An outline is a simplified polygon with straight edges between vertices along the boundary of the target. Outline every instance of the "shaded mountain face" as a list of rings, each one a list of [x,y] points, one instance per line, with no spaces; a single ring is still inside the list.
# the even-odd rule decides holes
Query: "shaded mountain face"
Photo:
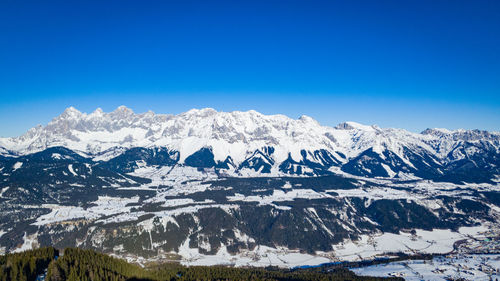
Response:
[[[264,115],[254,111],[242,112],[218,112],[212,109],[193,110],[177,115],[164,115],[151,112],[137,114],[123,106],[108,114],[99,109],[90,114],[82,113],[72,107],[46,125],[33,128],[21,137],[0,139],[0,153],[6,157],[13,157],[35,153],[53,147],[65,147],[96,162],[104,162],[100,166],[117,172],[130,173],[141,166],[170,166],[178,164],[200,168],[216,168],[226,175],[241,176],[267,175],[272,176],[295,175],[312,176],[325,175],[340,171],[354,175],[367,177],[416,178],[455,182],[494,182],[499,174],[500,133],[475,130],[462,130],[428,129],[419,134],[399,129],[383,129],[376,126],[367,126],[351,122],[342,123],[334,128],[322,126],[310,117],[304,116],[298,119],[291,119],[282,115]]]
[[[107,167],[111,165],[97,165],[91,159],[83,157],[68,149],[61,147],[52,147],[40,152],[14,158],[4,158],[0,159],[2,169],[0,177],[3,198],[15,198],[19,202],[33,204],[56,203],[77,204],[97,199],[97,192],[110,187],[116,187],[135,186],[151,182],[149,179],[141,178],[117,172]]]

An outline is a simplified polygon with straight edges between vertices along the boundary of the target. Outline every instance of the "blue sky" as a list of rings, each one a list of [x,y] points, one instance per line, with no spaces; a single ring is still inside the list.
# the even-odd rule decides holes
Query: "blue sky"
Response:
[[[38,124],[45,124],[70,105],[89,113],[99,106],[108,112],[123,104],[138,112],[178,113],[194,108],[210,107],[225,111],[254,109],[266,114],[281,113],[297,119],[302,114],[311,116],[326,126],[348,121],[420,131],[428,127],[469,128],[500,130],[500,1],[397,1],[149,1],[19,1],[3,0],[0,4],[0,136],[15,136]]]

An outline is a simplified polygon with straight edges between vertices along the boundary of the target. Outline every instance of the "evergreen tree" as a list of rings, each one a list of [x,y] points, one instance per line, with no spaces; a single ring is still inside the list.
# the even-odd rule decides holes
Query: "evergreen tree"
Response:
[[[56,260],[58,253],[54,248],[44,248],[11,255],[0,256],[0,280],[25,281],[36,280],[36,277],[47,269],[46,281],[142,281],[209,280],[275,280],[279,281],[290,280],[294,281],[305,280],[333,281],[338,280],[380,280],[385,278],[363,277],[357,276],[352,272],[344,268],[329,269],[328,272],[319,269],[288,270],[273,268],[239,268],[220,266],[198,266],[186,267],[179,264],[168,263],[150,268],[144,268],[113,257],[90,250],[85,250],[74,248],[67,248],[62,256]]]

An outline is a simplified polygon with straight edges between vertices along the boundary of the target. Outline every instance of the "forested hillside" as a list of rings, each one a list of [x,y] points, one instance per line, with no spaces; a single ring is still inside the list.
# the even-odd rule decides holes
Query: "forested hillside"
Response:
[[[285,270],[274,268],[239,268],[219,266],[197,266],[187,267],[174,263],[156,265],[146,268],[90,250],[84,250],[76,248],[66,248],[60,258],[58,250],[48,247],[14,254],[10,254],[0,257],[0,280],[24,281],[35,280],[60,281],[68,280],[75,281],[95,281],[99,280],[120,281],[132,280],[141,281],[186,280],[380,280],[384,278],[361,277],[344,268],[330,269],[328,273],[315,269]]]
[[[52,247],[48,247],[22,252],[23,253],[8,254],[0,257],[0,280],[36,280],[37,276],[43,273],[51,261],[54,261],[58,255],[58,251]]]

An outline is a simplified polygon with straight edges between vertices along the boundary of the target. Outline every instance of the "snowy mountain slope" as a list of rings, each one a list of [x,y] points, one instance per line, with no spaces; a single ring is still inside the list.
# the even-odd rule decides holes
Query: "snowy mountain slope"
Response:
[[[10,252],[36,245],[45,246],[90,248],[128,258],[150,261],[177,259],[184,263],[195,264],[209,258],[220,263],[245,265],[252,259],[257,266],[276,265],[291,267],[308,264],[314,258],[326,262],[379,258],[397,253],[446,253],[452,250],[455,242],[468,240],[467,245],[479,240],[465,235],[475,229],[498,236],[500,196],[499,186],[488,184],[472,185],[438,184],[423,180],[411,182],[382,179],[354,179],[333,175],[313,177],[258,177],[220,178],[211,170],[178,165],[161,167],[143,166],[136,168],[130,180],[149,179],[143,182],[120,181],[121,175],[114,172],[101,178],[94,176],[102,163],[92,163],[91,159],[79,159],[88,163],[90,167],[78,166],[75,162],[79,157],[64,148],[52,148],[41,153],[10,159],[6,166],[23,173],[38,172],[42,180],[35,181],[31,176],[24,179],[32,183],[17,180],[0,181],[0,232],[0,251]],[[308,255],[295,262],[285,262],[282,257],[270,261],[269,257],[300,253]],[[154,154],[141,149],[125,155],[143,155],[150,156]],[[113,182],[94,185],[95,180],[104,180]],[[262,253],[259,249],[271,249]],[[164,151],[155,151],[165,156]]]
[[[83,157],[66,148],[60,147],[53,147],[40,152],[14,158],[6,157],[0,157],[0,186],[2,190],[1,198],[15,198],[21,202],[38,204],[45,203],[62,202],[74,204],[95,196],[96,191],[111,187],[134,186],[150,182],[150,180],[119,173],[105,167],[97,166],[91,159]]]
[[[138,168],[134,161],[144,161],[150,165],[162,165],[183,164],[196,167],[228,169],[235,175],[270,174],[278,175],[283,174],[316,175],[331,173],[333,167],[339,167],[345,172],[356,175],[372,177],[398,177],[409,175],[423,178],[451,180],[450,175],[456,175],[459,180],[490,181],[499,175],[499,153],[500,133],[475,130],[462,130],[428,129],[420,134],[400,129],[383,129],[376,126],[367,126],[352,122],[343,123],[333,128],[322,126],[312,118],[304,116],[294,120],[283,115],[264,115],[255,111],[239,112],[218,112],[212,109],[195,109],[176,115],[164,115],[151,112],[137,114],[122,105],[113,112],[106,113],[99,109],[90,114],[82,113],[71,106],[47,125],[33,128],[20,137],[0,139],[0,154],[13,156],[29,154],[58,146],[65,147],[97,161],[106,161],[115,158],[112,162],[131,160],[131,167]],[[159,149],[173,157],[166,163],[153,159]],[[151,150],[131,157],[135,152],[125,153],[131,148]],[[473,179],[467,175],[472,171],[481,171],[482,175]]]

